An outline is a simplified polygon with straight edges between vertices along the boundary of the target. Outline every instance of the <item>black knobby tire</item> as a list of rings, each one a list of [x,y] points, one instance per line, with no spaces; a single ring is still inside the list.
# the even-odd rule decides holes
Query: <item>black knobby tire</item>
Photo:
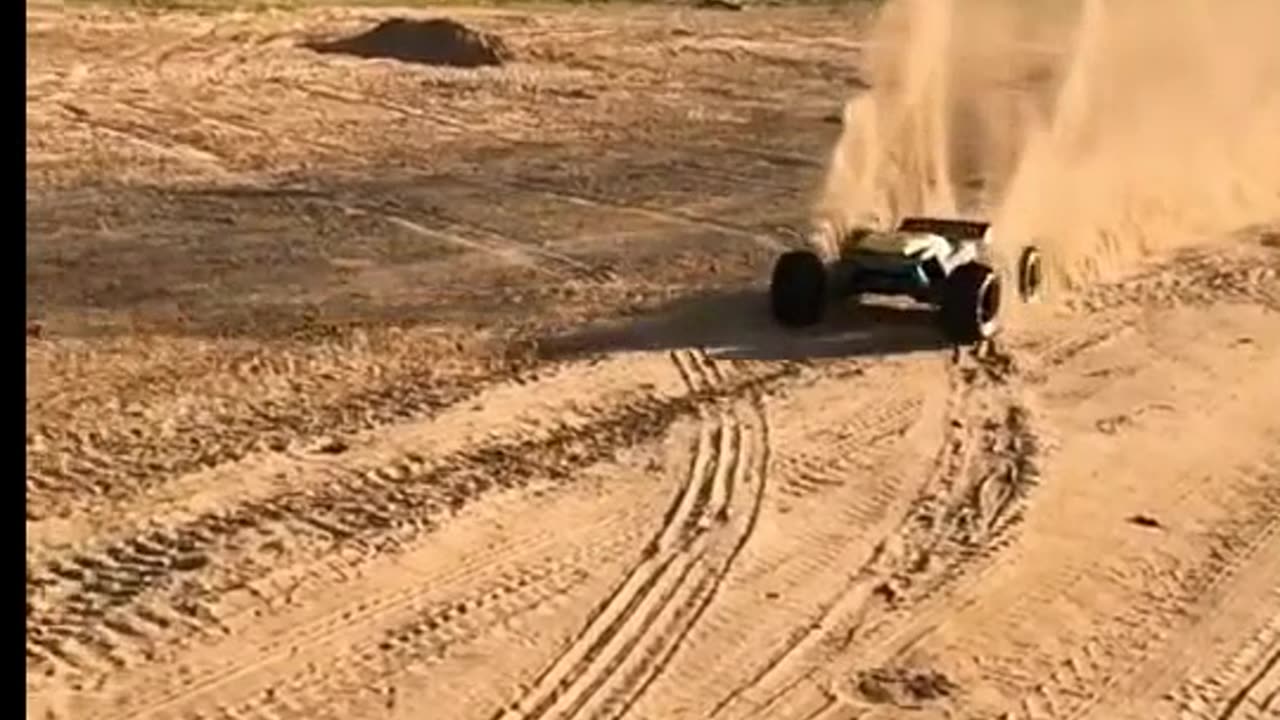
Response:
[[[821,320],[825,309],[827,276],[825,267],[820,258],[812,252],[800,250],[784,253],[775,263],[770,290],[771,304],[774,317],[782,325],[790,327],[801,327],[816,324]]]
[[[955,269],[947,279],[940,311],[940,320],[943,330],[953,341],[963,343],[976,342],[990,338],[997,332],[1002,289],[999,277],[991,268],[976,262],[969,262]]]

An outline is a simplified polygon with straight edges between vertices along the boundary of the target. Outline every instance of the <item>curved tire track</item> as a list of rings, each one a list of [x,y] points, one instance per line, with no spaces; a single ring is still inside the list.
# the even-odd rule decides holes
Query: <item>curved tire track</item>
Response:
[[[1238,720],[1271,717],[1280,711],[1280,657],[1280,614],[1274,616],[1208,677],[1191,679],[1173,694],[1180,698],[1178,720]],[[1280,603],[1280,593],[1273,592],[1270,598],[1271,602]]]
[[[559,427],[536,439],[505,438],[435,459],[430,465],[414,453],[383,468],[341,470],[323,487],[283,489],[266,496],[120,538],[102,546],[75,552],[31,569],[28,587],[28,651],[39,665],[61,654],[74,664],[76,654],[106,658],[115,664],[113,648],[131,645],[136,634],[150,641],[174,632],[179,626],[169,621],[154,622],[147,605],[201,628],[216,630],[220,623],[208,617],[200,598],[217,597],[230,589],[269,575],[279,561],[234,549],[258,537],[260,542],[301,532],[322,559],[345,549],[357,553],[404,546],[482,496],[539,481],[570,482],[577,470],[612,457],[618,450],[661,437],[675,420],[697,414],[706,403],[748,394],[793,374],[794,368],[783,368],[671,397],[640,396],[626,406],[601,408],[581,425]],[[111,624],[133,627],[137,632],[124,635],[110,630]],[[234,565],[222,566],[229,553]],[[83,645],[82,654],[69,648]]]
[[[947,428],[930,473],[906,513],[839,593],[825,604],[819,618],[795,636],[745,685],[734,689],[717,704],[711,716],[731,715],[746,718],[797,717],[812,712],[816,715],[843,707],[817,680],[827,674],[822,667],[842,663],[847,649],[856,646],[860,666],[874,650],[910,637],[924,619],[944,610],[958,583],[977,584],[1011,544],[1028,488],[1034,483],[1039,446],[1024,408],[1010,396],[1001,368],[989,369],[985,360],[958,356],[951,369],[951,394],[943,422]]]
[[[584,628],[513,704],[495,715],[495,720],[559,717],[618,717],[625,714],[661,672],[715,597],[720,584],[753,532],[762,497],[768,448],[767,422],[757,395],[747,402],[755,417],[744,419],[737,403],[702,413],[702,425],[686,480],[641,560],[595,611]],[[670,356],[691,394],[709,394],[728,380],[723,368],[700,351],[675,351]]]
[[[560,556],[557,537],[530,538],[470,556],[462,567],[404,586],[390,575],[403,571],[393,569],[379,580],[395,589],[387,593],[362,591],[330,611],[301,624],[290,623],[283,638],[258,644],[225,657],[203,674],[163,676],[161,682],[149,682],[130,695],[130,707],[111,718],[153,717],[193,708],[231,705],[241,714],[258,715],[286,705],[291,717],[324,717],[335,690],[358,691],[384,676],[390,667],[444,656],[448,651],[510,619],[550,603],[585,581],[593,565],[613,554],[626,552],[639,539],[638,527],[611,535],[603,542],[578,547],[572,555]],[[605,534],[613,530],[615,518],[603,517],[593,524],[595,530]],[[265,696],[237,687],[242,682],[271,689]]]

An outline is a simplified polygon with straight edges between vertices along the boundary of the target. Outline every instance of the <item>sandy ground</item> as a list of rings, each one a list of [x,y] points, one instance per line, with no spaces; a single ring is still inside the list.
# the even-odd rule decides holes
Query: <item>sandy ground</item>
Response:
[[[788,335],[770,327],[759,288],[777,251],[798,241],[847,97],[861,84],[864,20],[852,10],[451,10],[449,16],[502,37],[516,58],[505,66],[453,70],[311,52],[306,41],[357,32],[394,13],[385,9],[188,14],[28,9],[27,718],[1027,718],[1280,718],[1280,241],[1263,231],[1155,257],[1123,274],[1025,310],[991,353],[945,348],[926,315],[893,307],[849,309],[815,331]]]

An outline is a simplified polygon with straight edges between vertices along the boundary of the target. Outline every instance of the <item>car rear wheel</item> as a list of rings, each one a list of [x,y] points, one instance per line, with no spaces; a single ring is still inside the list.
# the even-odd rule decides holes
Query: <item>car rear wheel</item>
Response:
[[[991,268],[971,261],[955,269],[947,279],[940,309],[940,319],[943,331],[955,342],[966,343],[988,339],[997,333],[999,326],[998,320],[1001,302],[1001,285],[999,277]]]
[[[777,322],[788,327],[801,327],[816,324],[821,320],[825,309],[827,279],[825,266],[817,255],[809,251],[798,250],[785,253],[779,258],[774,267],[770,290],[772,312]]]

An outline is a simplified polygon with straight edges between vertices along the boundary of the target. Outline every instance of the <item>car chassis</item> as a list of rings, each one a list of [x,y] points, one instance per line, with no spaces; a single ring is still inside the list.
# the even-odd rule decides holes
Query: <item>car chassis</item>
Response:
[[[990,244],[990,222],[922,217],[907,217],[892,231],[859,229],[837,238],[835,258],[825,262],[812,250],[787,251],[775,263],[770,289],[772,311],[776,320],[787,327],[804,327],[820,322],[830,301],[869,294],[905,296],[936,308],[943,331],[955,342],[966,343],[988,339],[998,332],[1002,295],[1001,277],[987,257]],[[1025,246],[1019,257],[1017,271],[1018,293],[1026,303],[1039,299],[1043,274],[1038,248]]]

